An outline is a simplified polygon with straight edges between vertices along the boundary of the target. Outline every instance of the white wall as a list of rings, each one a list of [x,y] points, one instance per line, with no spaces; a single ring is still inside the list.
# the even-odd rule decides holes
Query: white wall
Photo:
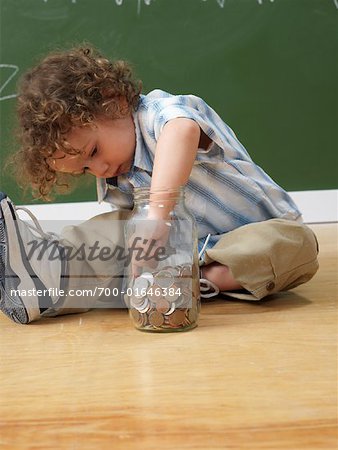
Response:
[[[308,191],[290,192],[291,196],[302,212],[305,223],[338,222],[338,190],[321,190],[317,191]],[[73,221],[77,223],[88,219],[98,214],[112,210],[111,206],[106,203],[88,202],[80,202],[76,203],[63,203],[40,205],[22,205],[29,209],[40,221],[69,221],[70,224]]]

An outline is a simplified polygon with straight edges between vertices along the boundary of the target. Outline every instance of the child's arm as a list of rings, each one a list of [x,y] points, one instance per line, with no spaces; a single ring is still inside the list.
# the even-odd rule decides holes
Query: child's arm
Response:
[[[148,217],[151,221],[146,224],[146,229],[135,231],[138,238],[141,235],[143,242],[137,247],[142,247],[146,254],[151,242],[157,241],[149,257],[155,257],[155,259],[147,262],[148,267],[153,263],[157,265],[155,254],[158,247],[162,246],[166,246],[169,230],[167,221],[168,215],[175,203],[172,199],[172,194],[163,192],[157,194],[156,191],[177,188],[186,184],[189,178],[197,152],[201,132],[198,124],[192,120],[184,118],[177,118],[170,121],[165,125],[158,140],[156,148],[152,178],[150,197],[150,207],[148,213]],[[140,272],[140,268],[145,264],[144,260],[132,258],[132,272],[134,276],[138,276]],[[165,200],[162,202],[163,207],[158,207],[158,199]]]
[[[193,166],[197,151],[201,132],[199,126],[195,121],[185,118],[177,118],[169,121],[164,127],[157,143],[151,185],[151,193],[150,200],[156,200],[156,191],[160,189],[170,189],[177,188],[186,184],[188,180]],[[165,203],[165,208],[150,207],[149,214],[149,218],[165,218],[173,205],[168,194],[168,199]]]

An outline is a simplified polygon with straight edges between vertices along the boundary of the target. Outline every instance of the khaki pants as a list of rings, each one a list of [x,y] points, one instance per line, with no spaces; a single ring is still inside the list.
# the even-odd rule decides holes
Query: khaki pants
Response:
[[[204,253],[205,265],[215,261],[228,266],[244,290],[233,292],[224,292],[228,296],[248,300],[259,300],[270,294],[293,288],[311,279],[318,269],[318,246],[316,238],[311,229],[302,223],[281,219],[273,219],[246,225],[223,235],[215,246]],[[93,307],[124,307],[123,302],[119,296],[111,296],[105,297],[102,293],[106,287],[111,291],[115,288],[115,292],[121,291],[123,272],[123,264],[116,258],[91,258],[84,260],[74,258],[69,261],[68,289],[83,289],[96,287],[101,288],[91,296],[68,296],[63,299],[62,307],[45,315],[57,315],[85,311]],[[93,247],[97,241],[100,248],[124,247],[124,224],[130,215],[130,211],[115,211],[97,216],[77,226],[66,227],[62,232],[61,244],[76,250],[84,245],[87,249]]]
[[[273,219],[265,221],[246,225],[223,235],[222,237],[212,249],[206,251],[205,264],[215,261],[228,266],[231,270],[237,282],[244,288],[245,292],[226,292],[225,294],[236,298],[248,300],[259,300],[270,294],[291,289],[310,280],[318,270],[318,263],[317,259],[318,249],[317,239],[311,229],[302,223],[281,219]]]

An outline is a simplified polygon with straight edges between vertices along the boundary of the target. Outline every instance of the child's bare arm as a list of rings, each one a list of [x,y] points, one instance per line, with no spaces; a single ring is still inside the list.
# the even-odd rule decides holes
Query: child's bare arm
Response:
[[[154,256],[158,246],[165,247],[169,232],[168,223],[168,214],[172,209],[175,203],[172,193],[166,193],[165,190],[174,189],[186,184],[189,178],[197,152],[201,132],[198,124],[190,119],[182,118],[178,118],[170,121],[165,125],[157,142],[151,185],[150,200],[150,207],[148,211],[148,218],[152,221],[147,223],[145,227],[136,231],[136,235],[142,238],[137,248],[143,247],[145,254],[151,242],[153,246],[153,253],[148,256]],[[137,277],[140,272],[140,267],[144,265],[145,261],[140,259],[138,260],[133,259],[132,264],[132,273]],[[147,262],[148,267],[153,263],[157,265],[156,259]],[[161,189],[160,193],[156,192]]]
[[[151,199],[156,200],[156,190],[179,188],[178,187],[186,184],[189,178],[197,152],[201,132],[198,124],[194,120],[183,118],[178,118],[170,121],[165,125],[159,138],[157,143],[151,185]],[[164,218],[173,204],[168,200],[165,208],[150,208],[149,215],[155,218]]]

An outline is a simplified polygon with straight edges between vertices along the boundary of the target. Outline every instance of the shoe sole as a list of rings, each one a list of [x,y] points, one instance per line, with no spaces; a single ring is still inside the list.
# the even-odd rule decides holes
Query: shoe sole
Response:
[[[6,314],[9,318],[18,323],[26,324],[40,317],[39,298],[35,295],[28,295],[23,299],[15,293],[13,294],[13,290],[18,290],[35,292],[39,289],[46,289],[37,276],[29,263],[24,249],[24,245],[18,229],[17,220],[13,206],[6,198],[2,198],[0,205],[0,274],[1,278],[0,283],[0,310]]]

